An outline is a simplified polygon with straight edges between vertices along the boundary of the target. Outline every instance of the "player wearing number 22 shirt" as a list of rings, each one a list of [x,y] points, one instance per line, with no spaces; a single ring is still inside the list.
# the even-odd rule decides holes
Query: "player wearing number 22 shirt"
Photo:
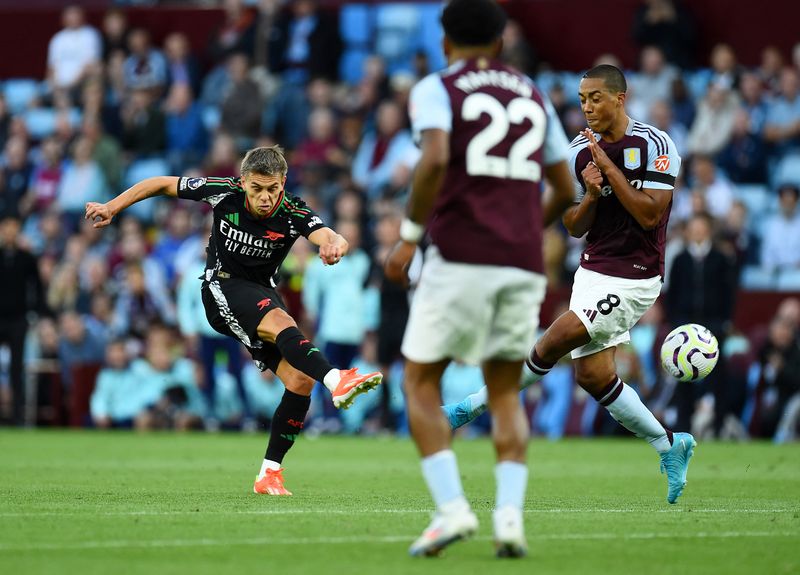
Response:
[[[569,310],[558,318],[536,343],[526,363],[534,375],[528,382],[541,380],[564,354],[571,353],[575,365],[577,383],[593,396],[619,423],[638,436],[646,439],[660,455],[662,471],[666,473],[668,482],[667,501],[674,504],[683,491],[689,461],[695,446],[695,439],[688,433],[672,433],[657,420],[634,391],[616,375],[615,347],[630,340],[629,330],[659,297],[664,271],[665,236],[672,199],[672,191],[682,162],[670,137],[658,129],[630,118],[625,112],[626,82],[623,73],[613,66],[601,65],[588,71],[580,82],[579,97],[588,126],[570,145],[569,165],[574,184],[576,201],[563,218],[566,228],[575,237],[586,235],[586,246],[575,276]],[[445,406],[452,428],[462,425],[485,409],[485,392],[479,392],[458,404]]]
[[[441,16],[450,68],[422,79],[413,89],[410,98],[411,126],[422,153],[414,174],[407,216],[401,227],[401,240],[387,260],[387,277],[403,280],[405,269],[426,226],[430,240],[401,348],[406,359],[405,382],[411,432],[422,456],[422,469],[438,511],[433,521],[409,550],[412,555],[437,555],[446,545],[473,534],[478,524],[463,493],[455,457],[450,449],[451,433],[440,407],[440,377],[450,360],[482,365],[492,400],[498,493],[493,520],[496,552],[500,557],[526,554],[522,508],[527,479],[525,460],[528,427],[517,396],[521,371],[537,329],[539,310],[545,291],[542,256],[542,230],[572,204],[573,192],[568,165],[568,141],[549,101],[528,78],[497,60],[506,15],[494,0],[450,0]],[[554,192],[547,201],[542,196],[544,178],[552,184]]]

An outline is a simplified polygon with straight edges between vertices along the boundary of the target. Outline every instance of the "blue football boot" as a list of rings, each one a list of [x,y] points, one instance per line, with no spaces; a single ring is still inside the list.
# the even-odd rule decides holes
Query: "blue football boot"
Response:
[[[454,430],[472,421],[486,411],[487,405],[480,405],[473,411],[470,396],[463,400],[457,403],[442,406],[442,410],[448,421],[452,429]]]
[[[670,450],[660,455],[661,459],[661,473],[666,473],[668,481],[668,492],[667,499],[668,503],[673,504],[682,493],[686,483],[686,478],[689,461],[693,454],[693,451],[696,446],[696,442],[691,434],[687,433],[673,433],[673,445]]]

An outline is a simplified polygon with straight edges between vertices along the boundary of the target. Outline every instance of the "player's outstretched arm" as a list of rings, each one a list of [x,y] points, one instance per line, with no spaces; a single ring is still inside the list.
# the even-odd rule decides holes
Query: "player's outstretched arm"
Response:
[[[349,250],[349,244],[345,238],[330,228],[326,227],[315,230],[309,235],[308,240],[313,244],[319,246],[319,256],[325,265],[333,265],[339,262],[343,256],[347,254]]]
[[[110,224],[114,216],[131,205],[137,202],[153,196],[163,195],[177,197],[179,177],[161,176],[144,179],[126,190],[113,199],[106,203],[88,202],[86,206],[85,219],[95,220],[93,227],[101,228]]]
[[[557,220],[574,202],[574,188],[571,176],[567,162],[563,160],[554,164],[545,167],[545,177],[552,186],[553,192],[545,201],[543,208],[544,227],[547,227]]]

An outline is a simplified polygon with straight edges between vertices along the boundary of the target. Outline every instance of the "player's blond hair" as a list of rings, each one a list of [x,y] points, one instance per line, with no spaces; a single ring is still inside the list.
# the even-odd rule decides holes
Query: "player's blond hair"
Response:
[[[252,149],[247,152],[242,162],[240,171],[242,176],[252,173],[269,176],[274,176],[285,177],[288,171],[288,166],[285,158],[283,149],[278,145],[266,147],[261,147]]]

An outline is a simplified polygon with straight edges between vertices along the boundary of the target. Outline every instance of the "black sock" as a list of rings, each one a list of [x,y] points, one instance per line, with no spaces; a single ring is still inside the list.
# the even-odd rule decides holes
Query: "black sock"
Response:
[[[276,344],[281,354],[291,366],[311,377],[317,381],[323,381],[325,376],[333,367],[314,344],[303,335],[297,327],[290,327],[277,334]]]
[[[292,446],[295,440],[303,428],[304,420],[310,405],[310,396],[304,396],[285,390],[283,397],[273,416],[269,441],[266,451],[265,459],[281,463],[285,455]]]

